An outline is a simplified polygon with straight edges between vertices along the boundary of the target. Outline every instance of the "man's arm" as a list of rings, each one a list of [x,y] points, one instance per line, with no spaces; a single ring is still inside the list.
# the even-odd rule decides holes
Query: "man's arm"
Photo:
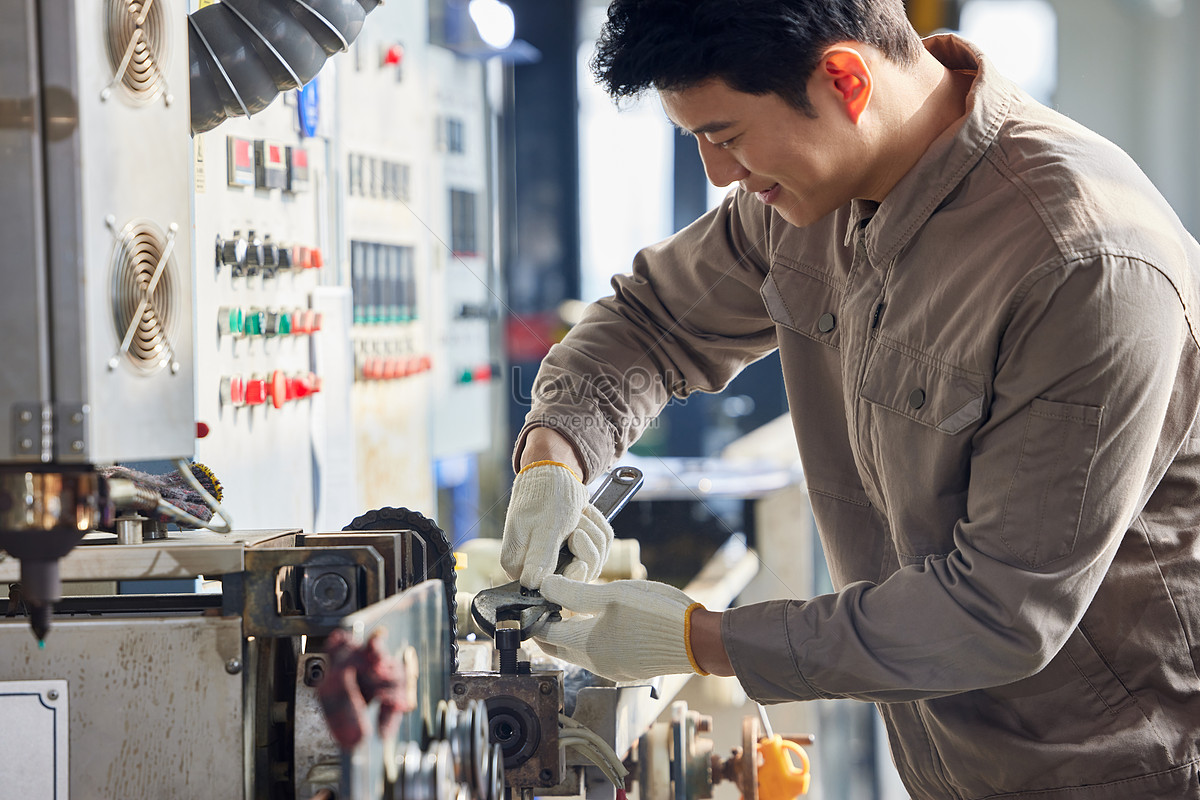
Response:
[[[613,295],[590,305],[581,320],[542,362],[533,389],[532,404],[514,450],[514,468],[533,462],[532,438],[539,430],[550,429],[570,443],[583,480],[589,483],[618,460],[672,398],[696,391],[719,391],[746,365],[777,347],[776,331],[759,293],[770,265],[769,210],[754,198],[735,191],[714,210],[669,239],[644,249],[634,259],[632,273],[613,278]],[[558,442],[554,451],[566,456]]]
[[[1195,347],[1177,291],[1163,274],[1141,260],[1101,255],[1054,272],[1036,273],[1015,310],[1001,346],[987,424],[973,435],[964,513],[953,525],[953,550],[913,559],[880,583],[861,581],[809,600],[777,600],[730,609],[721,616],[725,645],[737,675],[750,696],[765,703],[843,696],[882,703],[932,698],[1015,683],[1044,669],[1074,634],[1105,579],[1117,551],[1170,462],[1195,413]],[[828,534],[852,542],[857,530],[837,530]]]

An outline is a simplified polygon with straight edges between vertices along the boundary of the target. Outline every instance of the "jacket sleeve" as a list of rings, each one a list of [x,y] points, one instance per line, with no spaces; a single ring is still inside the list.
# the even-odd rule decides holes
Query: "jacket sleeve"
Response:
[[[802,601],[778,601],[735,608],[723,616],[723,636],[737,675],[750,696],[764,702],[843,696],[878,702],[908,701],[1009,684],[1039,672],[1057,654],[1080,621],[1106,575],[1121,542],[1168,467],[1193,415],[1174,411],[1196,368],[1196,345],[1175,286],[1155,267],[1129,257],[1092,257],[1031,276],[1003,335],[987,419],[972,439],[966,513],[953,527],[954,550],[905,566],[880,583],[854,583],[837,593]]]
[[[544,358],[533,386],[532,405],[514,449],[514,468],[518,463],[529,429],[541,426],[553,428],[573,443],[585,466],[584,481],[590,481],[622,455],[673,396],[684,397],[692,391],[719,391],[747,364],[773,351],[777,340],[759,292],[769,265],[769,223],[765,206],[735,190],[715,209],[671,238],[641,251],[635,258],[631,274],[616,275],[612,281],[614,294],[589,306],[582,319]]]

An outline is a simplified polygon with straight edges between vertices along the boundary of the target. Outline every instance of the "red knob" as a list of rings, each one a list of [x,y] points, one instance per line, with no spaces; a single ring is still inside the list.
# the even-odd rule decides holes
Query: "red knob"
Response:
[[[274,408],[281,408],[288,399],[288,388],[287,379],[283,372],[279,370],[275,370],[271,375],[269,379],[269,383],[266,390],[272,402]]]
[[[239,375],[223,377],[220,382],[220,395],[223,404],[231,405],[235,407],[239,407],[245,405],[245,388],[243,378]]]
[[[253,377],[245,382],[245,392],[244,401],[246,405],[254,406],[264,404],[266,399],[266,381],[260,377]]]

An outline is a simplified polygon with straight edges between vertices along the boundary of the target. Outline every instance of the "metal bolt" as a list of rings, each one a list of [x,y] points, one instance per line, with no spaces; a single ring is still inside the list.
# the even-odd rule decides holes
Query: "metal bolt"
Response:
[[[554,690],[554,684],[549,681],[544,681],[540,683],[539,690],[541,694],[546,695],[550,695]]]
[[[80,440],[76,440],[71,442],[71,449],[76,452],[82,452],[84,448],[84,442]]]
[[[306,662],[304,680],[305,685],[312,687],[317,685],[324,678],[325,670],[325,666],[322,658],[311,658]]]
[[[453,690],[454,694],[458,695],[462,695],[466,694],[467,688],[464,683],[454,683]]]
[[[74,412],[71,416],[71,422],[77,425],[82,423],[84,419],[82,412]]]
[[[32,412],[27,410],[20,413],[20,421],[24,423],[32,422],[33,416]]]
[[[55,689],[51,689],[47,691],[47,695],[48,700],[52,701],[56,701],[59,696],[59,692]]]
[[[312,598],[318,612],[331,613],[343,607],[350,597],[350,587],[345,578],[336,573],[325,573],[316,578],[312,585]]]
[[[230,658],[224,664],[226,672],[232,675],[238,674],[242,669],[242,663],[240,659],[236,658]]]
[[[29,438],[21,439],[20,446],[24,450],[32,449],[33,445],[33,440]]]

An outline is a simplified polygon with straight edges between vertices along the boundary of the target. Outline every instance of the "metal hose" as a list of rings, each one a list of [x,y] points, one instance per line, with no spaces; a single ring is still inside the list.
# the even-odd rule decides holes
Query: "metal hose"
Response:
[[[315,76],[331,55],[346,50],[359,33],[366,15],[378,5],[381,0],[223,0],[190,13],[188,31],[190,59],[191,124],[193,134],[210,130],[230,117],[252,115],[267,107],[280,91],[302,87]]]

